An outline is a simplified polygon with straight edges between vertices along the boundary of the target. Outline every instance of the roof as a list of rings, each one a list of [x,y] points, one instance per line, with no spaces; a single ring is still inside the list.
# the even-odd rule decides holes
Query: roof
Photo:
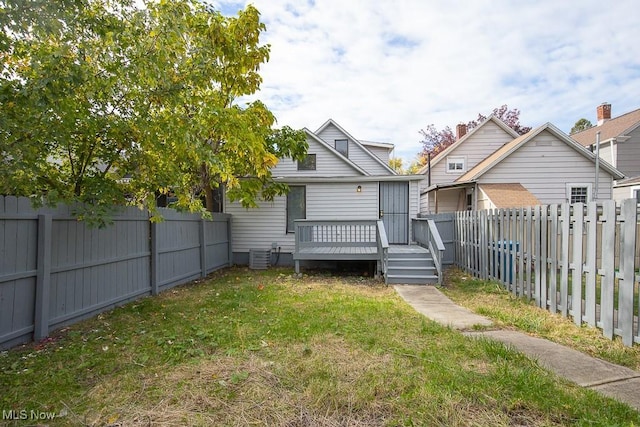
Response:
[[[352,161],[340,153],[328,144],[322,139],[308,129],[304,128],[302,129],[312,138],[331,152],[337,157],[346,163],[357,171],[363,174],[368,176],[370,174]]]
[[[392,175],[397,175],[397,171],[396,171],[365,147],[363,145],[359,140],[355,138],[345,130],[336,122],[330,118],[322,125],[318,129],[315,133],[318,134],[330,125],[334,126],[345,135],[352,141],[357,145],[361,147],[369,156],[389,171]],[[337,152],[334,147],[330,147],[327,143],[327,146],[331,148]]]
[[[480,162],[474,167],[458,178],[456,182],[476,180],[522,146],[545,130],[551,133],[578,153],[589,160],[595,163],[595,154],[576,142],[563,132],[550,123],[547,123],[515,139],[504,145]],[[603,170],[608,172],[615,179],[620,179],[625,178],[623,174],[608,163],[601,159],[600,166]]]
[[[640,184],[640,176],[637,176],[619,181],[618,180],[616,184],[613,185],[616,187],[622,187]]]
[[[524,207],[540,205],[541,203],[535,196],[519,183],[495,183],[493,184],[479,184],[479,188],[483,191],[497,208],[507,208]]]
[[[381,148],[385,148],[389,150],[393,150],[395,146],[391,143],[379,142],[371,141],[361,140],[359,141],[362,145]]]
[[[493,114],[487,117],[488,118],[471,130],[444,150],[431,159],[431,167],[434,166],[447,156],[450,152],[454,150],[482,128],[491,121],[498,125],[500,127],[506,132],[516,138],[519,134],[507,125]],[[425,165],[417,172],[420,174],[425,174],[429,165]]]
[[[588,146],[595,143],[596,137],[596,133],[600,131],[600,141],[604,141],[623,135],[627,134],[639,126],[640,126],[640,108],[612,119],[605,121],[602,125],[596,126],[574,134],[570,135],[577,142],[584,146]]]

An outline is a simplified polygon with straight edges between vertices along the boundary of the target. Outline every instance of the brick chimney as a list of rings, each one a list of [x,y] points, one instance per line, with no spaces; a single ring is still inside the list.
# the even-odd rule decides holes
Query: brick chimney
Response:
[[[457,140],[458,140],[465,136],[467,132],[467,128],[466,124],[461,124],[463,123],[456,125],[456,134]]]
[[[605,102],[603,103],[597,107],[597,114],[598,126],[602,125],[604,123],[608,120],[611,119],[611,104]]]

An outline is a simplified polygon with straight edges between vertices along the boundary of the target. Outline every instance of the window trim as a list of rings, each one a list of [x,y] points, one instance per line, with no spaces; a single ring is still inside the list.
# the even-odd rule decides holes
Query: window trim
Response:
[[[466,163],[466,156],[448,156],[446,159],[446,168],[445,172],[449,174],[459,174],[467,172]],[[462,167],[461,169],[450,169],[450,165],[454,163],[461,163]]]
[[[592,184],[590,183],[567,183],[566,186],[566,201],[567,203],[571,203],[571,198],[572,194],[571,193],[573,188],[586,188],[587,190],[587,199],[586,203],[588,203],[592,201]],[[578,202],[573,202],[576,203]]]
[[[316,171],[317,169],[317,158],[315,153],[309,153],[305,158],[305,159],[301,161],[297,161],[297,170],[300,171]],[[309,168],[303,167],[301,166],[304,166],[307,159],[312,158],[309,156],[313,156],[313,168]]]
[[[285,224],[286,234],[295,234],[295,223],[293,223],[293,228],[291,231],[289,228],[289,217],[290,213],[289,204],[289,196],[291,192],[291,189],[296,188],[303,188],[303,198],[304,202],[303,211],[303,217],[299,218],[294,218],[294,222],[297,219],[306,219],[306,215],[307,211],[306,207],[307,203],[306,198],[306,185],[290,185],[289,187],[290,191],[287,193],[285,203],[286,204],[285,209],[286,209]]]
[[[349,140],[347,139],[337,139],[335,140],[334,141],[334,147],[336,151],[342,155],[347,158],[349,158]],[[343,153],[337,148],[338,142],[345,142],[346,144],[346,153]]]

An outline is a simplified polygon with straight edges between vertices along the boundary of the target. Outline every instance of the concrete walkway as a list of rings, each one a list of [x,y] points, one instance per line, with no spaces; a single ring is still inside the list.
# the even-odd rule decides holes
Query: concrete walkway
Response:
[[[394,285],[396,292],[421,314],[443,325],[460,330],[466,335],[472,337],[481,337],[496,340],[514,348],[532,358],[551,371],[581,386],[598,391],[605,395],[626,403],[640,412],[640,372],[604,361],[555,343],[512,330],[493,330],[473,331],[475,325],[486,327],[492,326],[492,321],[455,304],[435,287],[422,285]]]

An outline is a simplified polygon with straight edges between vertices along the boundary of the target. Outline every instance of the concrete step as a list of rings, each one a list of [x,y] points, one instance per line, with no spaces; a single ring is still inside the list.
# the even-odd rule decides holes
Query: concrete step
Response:
[[[387,284],[433,284],[438,283],[438,279],[437,275],[422,275],[400,274],[388,274],[387,279]]]

